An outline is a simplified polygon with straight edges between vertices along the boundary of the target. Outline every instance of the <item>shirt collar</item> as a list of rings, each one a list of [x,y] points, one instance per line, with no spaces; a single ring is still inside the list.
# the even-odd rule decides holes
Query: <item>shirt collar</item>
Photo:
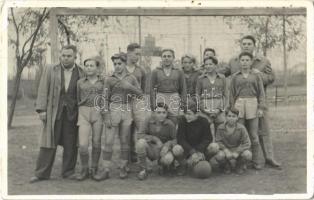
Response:
[[[131,74],[126,70],[126,71],[125,75],[120,78],[121,77],[116,76],[116,73],[114,73],[113,72],[112,77],[114,77],[118,79],[123,79]]]
[[[205,72],[202,76],[202,78],[208,78],[208,74],[206,73]],[[221,77],[216,71],[216,78],[221,78]]]
[[[163,70],[165,68],[161,65],[156,68]],[[170,69],[174,70],[172,69],[176,69],[173,64],[172,64],[170,68]]]
[[[63,64],[61,64],[61,65],[65,71],[70,72],[72,72],[75,66],[75,62],[71,68],[65,68]]]
[[[99,75],[97,75],[97,81],[103,80],[101,79],[103,78]],[[84,79],[86,82],[88,79],[86,75]]]
[[[157,124],[157,120],[156,117],[152,116],[151,120],[150,121],[151,123],[156,124]],[[169,123],[167,118],[160,124],[164,125],[168,125]]]
[[[224,124],[223,127],[225,129],[227,129],[227,122],[226,121],[222,124]],[[238,129],[239,128],[238,123],[239,122],[236,122],[235,127],[235,129]]]
[[[239,74],[243,74],[241,70],[237,73]],[[250,69],[249,74],[252,74],[252,70],[251,71]]]

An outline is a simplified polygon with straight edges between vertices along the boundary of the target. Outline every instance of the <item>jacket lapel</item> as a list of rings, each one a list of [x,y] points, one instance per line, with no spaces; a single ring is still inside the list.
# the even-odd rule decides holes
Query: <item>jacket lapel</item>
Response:
[[[79,74],[79,78],[83,78],[85,75],[83,70],[79,65],[75,64],[78,69]]]
[[[60,88],[61,90],[61,65],[59,64],[55,66],[54,69],[55,84],[53,85],[55,85],[55,89],[58,91]]]

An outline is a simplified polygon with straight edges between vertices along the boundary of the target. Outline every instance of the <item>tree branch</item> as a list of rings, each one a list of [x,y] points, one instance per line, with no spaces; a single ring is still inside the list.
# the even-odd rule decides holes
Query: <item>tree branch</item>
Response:
[[[23,58],[25,54],[26,55],[25,49],[26,45],[30,42],[36,32],[37,35],[36,29],[25,42],[22,48],[22,56]],[[40,27],[43,22],[48,16],[49,12],[48,11],[45,16],[44,12],[43,11],[43,13],[39,19],[39,21],[38,19],[39,29]]]
[[[58,18],[58,23],[64,28],[66,35],[68,45],[69,43],[70,45],[70,33],[67,26],[59,19]]]
[[[28,63],[32,55],[32,51],[33,51],[34,44],[36,40],[37,35],[41,26],[45,19],[48,15],[46,12],[47,8],[44,8],[42,15],[39,17],[37,26],[34,32],[31,42],[29,49],[29,52],[26,59],[22,63],[22,68],[26,66]],[[24,55],[23,56],[24,58]]]
[[[17,62],[20,63],[21,59],[20,61],[19,46],[19,29],[17,24],[16,21],[14,14],[13,8],[11,8],[11,13],[12,19],[16,32],[16,42],[15,40],[16,50],[15,48]]]
[[[45,40],[43,41],[42,41],[39,43],[33,46],[33,49],[35,49],[39,47],[44,44],[46,40]],[[29,53],[30,51],[30,49],[28,49],[25,53],[25,55]]]

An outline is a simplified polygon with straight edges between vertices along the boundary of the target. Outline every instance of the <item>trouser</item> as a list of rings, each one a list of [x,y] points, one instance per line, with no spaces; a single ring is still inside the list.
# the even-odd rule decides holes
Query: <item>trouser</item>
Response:
[[[252,156],[252,160],[254,164],[262,164],[262,160],[261,147],[258,134],[258,118],[253,118],[255,119],[249,119],[245,120],[243,119],[239,119],[239,122],[246,126],[246,127],[248,131],[251,142]]]
[[[77,159],[77,150],[78,152],[77,146],[78,128],[75,121],[71,121],[67,119],[66,109],[64,109],[62,115],[60,119],[56,120],[54,130],[55,143],[63,146],[62,169],[62,177],[66,177],[75,173],[75,167]],[[57,148],[47,148],[41,147],[40,149],[38,158],[36,164],[35,175],[39,178],[43,178],[47,179],[50,177],[56,153]]]
[[[259,120],[259,134],[260,142],[263,153],[265,159],[270,159],[270,160],[274,159],[273,150],[273,148],[271,136],[269,124],[269,118],[268,111],[266,108],[263,113],[263,117],[260,117]]]

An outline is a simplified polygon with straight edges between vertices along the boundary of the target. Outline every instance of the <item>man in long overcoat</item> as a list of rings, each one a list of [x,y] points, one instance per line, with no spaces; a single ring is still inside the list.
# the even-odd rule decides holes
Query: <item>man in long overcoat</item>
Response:
[[[78,129],[76,124],[77,122],[78,111],[77,100],[77,82],[83,75],[82,69],[75,63],[77,50],[76,46],[68,45],[62,48],[59,64],[46,67],[41,77],[36,104],[36,111],[43,123],[43,130],[40,136],[40,149],[36,164],[35,175],[30,181],[32,183],[43,180],[49,179],[56,154],[57,146],[59,145],[63,146],[62,171],[62,178],[70,178],[74,176],[77,157],[77,145]]]

